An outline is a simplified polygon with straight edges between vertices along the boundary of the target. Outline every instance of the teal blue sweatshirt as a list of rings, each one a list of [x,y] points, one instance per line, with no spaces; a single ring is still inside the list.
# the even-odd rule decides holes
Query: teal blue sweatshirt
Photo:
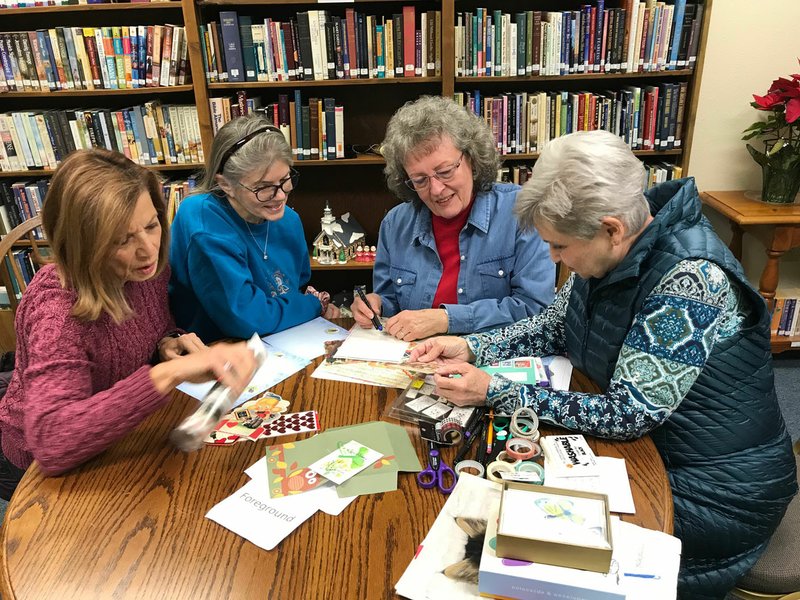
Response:
[[[173,273],[170,282],[170,303],[177,326],[195,333],[206,343],[225,337],[248,338],[254,333],[265,335],[283,330],[310,320],[320,315],[322,306],[317,298],[299,291],[310,279],[310,264],[302,225],[296,212],[287,206],[282,220],[247,226],[225,199],[209,194],[199,194],[186,198],[181,204],[171,228],[170,262]],[[267,260],[263,257],[268,225]]]

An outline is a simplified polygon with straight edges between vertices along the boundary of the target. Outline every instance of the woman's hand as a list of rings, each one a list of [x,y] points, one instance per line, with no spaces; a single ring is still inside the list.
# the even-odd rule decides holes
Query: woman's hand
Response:
[[[444,365],[456,363],[474,362],[475,358],[466,342],[463,338],[455,336],[439,336],[422,342],[416,345],[412,350],[409,357],[409,362],[432,362]]]
[[[322,316],[327,319],[338,319],[341,315],[340,309],[335,305],[333,303],[329,303],[323,315]]]
[[[158,352],[160,361],[166,361],[174,359],[180,356],[190,354],[208,348],[195,333],[187,333],[176,337],[169,336],[161,339],[158,344]]]
[[[489,386],[492,376],[470,364],[460,362],[441,367],[434,375],[434,382],[436,386],[435,392],[458,406],[481,406],[485,404]]]
[[[446,333],[448,329],[448,319],[447,312],[442,309],[421,309],[419,310],[404,310],[390,318],[386,323],[385,330],[396,338],[406,341],[413,341],[429,337],[433,335]]]
[[[157,390],[163,394],[169,393],[180,383],[184,381],[198,383],[216,379],[220,382],[231,387],[237,396],[241,393],[251,380],[257,366],[254,355],[244,342],[234,344],[222,343],[155,365],[150,372],[151,378]]]
[[[366,295],[369,306],[364,303],[358,295],[355,296],[350,308],[356,322],[360,327],[368,329],[373,327],[372,319],[373,315],[373,311],[376,316],[380,317],[381,313],[381,307],[382,301],[380,296],[374,293],[370,293]]]

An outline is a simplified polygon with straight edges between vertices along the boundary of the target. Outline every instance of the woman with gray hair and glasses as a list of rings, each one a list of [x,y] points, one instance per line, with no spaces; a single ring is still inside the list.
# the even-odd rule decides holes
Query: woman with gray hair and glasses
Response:
[[[528,405],[545,421],[601,437],[631,439],[650,433],[666,467],[673,493],[675,511],[674,534],[683,541],[678,590],[680,598],[723,598],[763,551],[797,488],[791,444],[775,395],[770,347],[769,315],[764,301],[749,283],[741,267],[704,217],[693,179],[673,180],[643,193],[644,167],[620,138],[606,131],[591,131],[559,137],[544,148],[528,182],[518,196],[516,211],[524,225],[537,227],[555,259],[576,272],[542,314],[509,327],[463,338],[441,337],[423,342],[413,350],[410,359],[443,363],[435,376],[438,392],[459,405],[486,404],[503,413]],[[598,384],[603,393],[591,394],[553,390],[516,383],[497,375],[491,376],[473,366],[516,356],[566,354],[572,364]]]
[[[182,201],[172,226],[170,299],[177,325],[209,341],[225,337],[248,338],[255,332],[262,336],[286,329],[320,316],[335,318],[340,314],[325,292],[319,293],[309,287],[304,294],[301,289],[310,279],[310,264],[303,228],[297,212],[286,206],[290,193],[298,183],[298,173],[292,169],[291,150],[282,133],[261,115],[252,115],[234,119],[223,126],[216,135],[207,162],[204,176],[196,193]]]
[[[519,185],[494,183],[500,162],[492,131],[486,122],[446,97],[423,97],[400,108],[390,120],[382,147],[387,185],[404,203],[391,210],[381,222],[377,254],[373,274],[373,293],[366,296],[369,307],[357,297],[352,306],[354,318],[361,327],[372,327],[372,314],[389,317],[385,330],[397,338],[410,341],[441,333],[468,333],[505,325],[536,314],[553,300],[554,267],[548,256],[547,248],[535,231],[523,231],[513,214],[513,204]]]

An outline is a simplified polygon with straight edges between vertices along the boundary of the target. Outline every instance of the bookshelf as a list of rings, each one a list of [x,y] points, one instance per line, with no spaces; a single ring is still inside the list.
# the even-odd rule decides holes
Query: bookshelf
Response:
[[[689,159],[708,27],[713,0],[688,0],[688,4],[702,4],[704,10],[699,24],[695,68],[636,72],[592,72],[539,75],[473,76],[458,72],[456,50],[460,45],[456,27],[458,16],[484,7],[489,14],[498,9],[511,14],[524,11],[578,11],[587,3],[596,8],[598,0],[503,0],[419,0],[360,0],[320,4],[303,0],[177,0],[155,3],[130,3],[1,9],[0,32],[62,26],[102,26],[152,23],[184,25],[191,82],[172,88],[78,91],[0,93],[0,112],[88,107],[116,110],[153,99],[169,103],[190,103],[196,106],[199,135],[204,149],[210,149],[214,128],[209,99],[234,96],[240,90],[265,105],[278,102],[279,95],[300,92],[303,99],[331,97],[344,108],[345,145],[369,146],[381,142],[389,118],[402,104],[426,94],[451,96],[480,90],[485,96],[507,93],[567,93],[617,91],[627,86],[654,86],[667,83],[686,84],[681,148],[634,150],[647,165],[663,161],[681,167],[685,176]],[[345,17],[347,9],[387,19],[402,13],[404,7],[414,7],[417,29],[423,13],[440,11],[440,37],[436,43],[438,68],[424,76],[281,81],[208,82],[204,63],[205,39],[201,40],[201,28],[213,21],[221,23],[220,13],[227,10],[251,17],[256,24],[267,18],[281,22],[294,20],[301,11],[326,10],[330,16]],[[289,204],[300,214],[309,246],[317,234],[326,201],[337,216],[350,211],[364,227],[367,244],[376,245],[382,216],[398,202],[384,186],[382,157],[347,153],[344,159],[294,161],[302,179]],[[318,289],[343,290],[355,283],[371,284],[371,270],[362,263],[333,269],[312,263],[312,282]],[[505,155],[505,166],[530,166],[539,155],[535,150]],[[50,175],[52,170],[45,169],[35,172],[20,170],[0,172],[0,180]],[[194,168],[190,165],[152,165],[166,176]],[[604,0],[605,9],[619,9],[639,5],[633,0]],[[653,0],[642,0],[647,7],[659,5]],[[672,6],[682,0],[666,0]]]

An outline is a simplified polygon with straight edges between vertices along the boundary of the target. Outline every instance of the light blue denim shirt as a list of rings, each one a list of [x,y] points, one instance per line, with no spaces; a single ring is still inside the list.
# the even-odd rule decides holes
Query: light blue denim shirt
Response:
[[[513,184],[493,184],[492,189],[477,195],[468,220],[458,237],[461,259],[457,288],[458,304],[441,305],[447,310],[450,334],[477,332],[509,324],[537,314],[554,300],[555,269],[547,246],[535,231],[526,232],[521,229],[512,211],[516,195],[520,187]],[[421,202],[416,204],[407,202],[393,208],[382,220],[373,277],[373,290],[382,297],[382,315],[391,316],[401,311],[431,308],[443,269],[436,247],[430,210]]]

